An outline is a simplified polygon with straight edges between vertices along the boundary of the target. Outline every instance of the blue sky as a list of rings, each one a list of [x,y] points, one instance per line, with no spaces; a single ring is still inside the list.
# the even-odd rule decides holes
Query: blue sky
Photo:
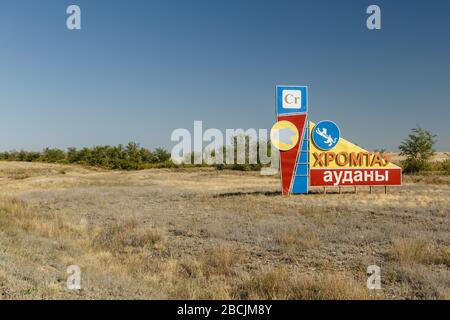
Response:
[[[450,48],[450,2],[442,0],[426,1],[323,1],[194,0],[190,1],[48,0],[1,0],[0,5],[0,150],[20,149],[37,150],[47,146],[62,148],[124,143],[133,140],[147,147],[171,147],[170,135],[175,128],[193,129],[193,120],[203,120],[204,128],[270,128],[275,120],[274,92],[276,84],[309,85],[310,118],[314,121],[329,119],[339,124],[343,137],[369,149],[380,148],[395,150],[410,129],[418,124],[438,134],[437,150],[450,150]],[[82,31],[69,31],[66,27],[66,7],[71,4],[80,5],[82,12]],[[369,4],[379,4],[382,14],[382,31],[369,31],[365,26],[367,15],[365,11]]]

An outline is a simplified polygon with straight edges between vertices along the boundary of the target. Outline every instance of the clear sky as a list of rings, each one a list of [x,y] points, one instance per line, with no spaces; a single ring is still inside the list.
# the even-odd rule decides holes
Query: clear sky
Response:
[[[342,136],[369,149],[378,148],[396,149],[399,143],[417,123],[439,135],[437,149],[448,151],[450,147],[450,1],[375,1],[355,0],[331,1],[183,0],[120,0],[0,0],[0,150],[20,149],[39,150],[46,146],[62,148],[124,143],[133,140],[147,147],[171,147],[170,135],[175,128],[193,129],[193,120],[203,120],[205,128],[270,128],[275,120],[274,92],[276,84],[309,85],[310,120],[331,119],[340,125]],[[66,27],[66,7],[71,4],[80,5],[82,12],[82,31],[69,31]],[[374,3],[381,7],[382,28],[379,32],[366,29],[366,7]]]

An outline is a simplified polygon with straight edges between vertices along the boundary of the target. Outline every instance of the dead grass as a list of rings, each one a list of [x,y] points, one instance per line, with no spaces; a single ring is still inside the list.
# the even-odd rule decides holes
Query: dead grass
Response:
[[[244,253],[238,248],[231,246],[220,246],[216,248],[210,248],[203,254],[195,258],[189,257],[182,258],[179,266],[181,274],[190,278],[199,278],[204,277],[209,278],[215,276],[230,276],[236,274],[235,266],[240,264],[244,257]]]
[[[321,273],[314,275],[309,275],[296,273],[283,268],[279,268],[272,270],[259,272],[256,276],[249,279],[243,283],[240,289],[241,298],[250,299],[292,299],[315,300],[338,300],[351,299],[355,300],[369,299],[368,290],[361,283],[357,283],[354,279],[343,274],[335,273]]]
[[[450,183],[450,175],[446,174],[446,175],[431,172],[429,173],[425,173],[413,175],[405,175],[403,179],[404,183],[420,183],[424,184],[441,185],[449,185]]]
[[[223,299],[449,299],[450,285],[450,202],[450,185],[410,181],[400,188],[393,188],[388,196],[376,188],[372,194],[362,188],[358,193],[328,194],[313,193],[307,196],[283,197],[277,193],[280,177],[262,177],[255,173],[219,172],[210,169],[148,170],[137,172],[112,172],[60,165],[13,163],[0,163],[0,297],[6,299],[99,299],[122,298]],[[76,293],[65,288],[67,265],[78,264],[82,271],[82,290]],[[372,264],[380,265],[382,274],[382,290],[375,292],[366,289],[366,267]]]
[[[393,244],[390,252],[390,256],[395,260],[401,263],[427,263],[432,257],[432,253],[430,244],[426,241],[421,239],[401,239],[399,240],[395,240]]]
[[[60,239],[67,237],[69,235],[77,236],[81,232],[62,217],[50,212],[42,212],[35,208],[31,207],[24,201],[14,197],[9,197],[0,200],[0,223],[4,230],[12,230],[19,228],[26,232],[35,232],[41,236],[49,238]]]
[[[4,199],[0,199],[0,215],[4,216],[7,215],[11,215],[16,216],[22,214],[27,208],[26,202],[23,201],[17,198],[2,198]]]
[[[314,231],[300,227],[287,227],[289,228],[275,231],[275,241],[284,248],[291,249],[306,250],[316,248],[319,244],[319,237]]]
[[[403,239],[395,239],[389,252],[390,258],[402,264],[420,263],[425,264],[442,264],[450,267],[450,252],[449,248],[441,247],[436,248],[434,244],[427,240],[414,238],[407,238]]]
[[[232,275],[236,265],[240,264],[243,259],[243,252],[239,248],[233,247],[226,247],[222,246],[217,248],[211,249],[208,250],[205,256],[202,257],[201,263],[207,275]]]
[[[165,242],[165,240],[161,233],[157,230],[152,228],[143,228],[141,224],[137,218],[127,218],[122,220],[116,221],[102,228],[93,240],[93,246],[102,248],[114,253],[119,254],[129,247],[136,248],[150,248],[163,249]]]
[[[387,264],[383,270],[384,281],[393,284],[394,288],[394,292],[396,296],[400,296],[405,299],[415,300],[416,299],[431,299],[446,300],[450,299],[450,276],[448,270],[435,268],[431,269],[428,265],[414,264]]]
[[[261,268],[251,273],[242,272],[234,273],[232,279],[223,276],[231,276],[229,261],[220,260],[221,268],[217,269],[217,261],[213,262],[208,258],[197,260],[185,259],[179,264],[181,275],[185,280],[180,281],[180,277],[174,282],[173,293],[174,297],[186,299],[305,299],[309,300],[326,299],[338,300],[380,298],[380,295],[371,295],[361,282],[359,283],[347,275],[333,272],[328,273],[324,272],[314,275],[305,274],[298,270],[289,270],[283,267],[279,268]],[[213,286],[208,285],[213,280]],[[211,274],[211,268],[215,271]]]

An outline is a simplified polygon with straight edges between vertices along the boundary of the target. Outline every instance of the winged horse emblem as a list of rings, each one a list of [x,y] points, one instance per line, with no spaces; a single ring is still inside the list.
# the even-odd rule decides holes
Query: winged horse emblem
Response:
[[[327,144],[329,148],[330,147],[337,142],[337,138],[334,138],[334,139],[327,133],[327,129],[325,128],[324,127],[321,131],[318,127],[316,130],[316,133],[325,139],[325,144]]]

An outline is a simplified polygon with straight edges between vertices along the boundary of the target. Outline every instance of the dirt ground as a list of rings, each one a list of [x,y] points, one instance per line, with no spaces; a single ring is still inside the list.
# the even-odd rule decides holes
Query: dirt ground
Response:
[[[280,195],[279,176],[260,176],[257,172],[217,171],[213,169],[148,170],[131,172],[107,171],[76,166],[28,163],[0,162],[0,299],[15,299],[270,299],[450,299],[450,176],[405,177],[403,186],[390,189],[388,194],[384,194],[384,188],[375,188],[372,195],[363,187],[355,195],[350,187],[341,194],[331,188],[325,196],[319,188],[309,195],[284,197]],[[79,265],[81,272],[81,290],[69,290],[66,286],[68,265]],[[367,290],[367,267],[374,264],[381,268],[381,290]]]

